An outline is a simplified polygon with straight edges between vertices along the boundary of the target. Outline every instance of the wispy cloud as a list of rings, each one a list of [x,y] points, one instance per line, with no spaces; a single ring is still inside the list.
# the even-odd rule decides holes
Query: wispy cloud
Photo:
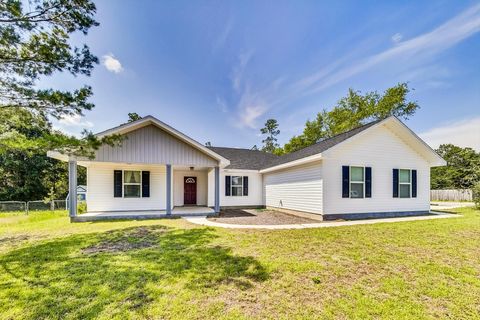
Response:
[[[394,47],[361,60],[354,64],[338,68],[334,71],[328,70],[315,78],[315,82],[310,84],[304,80],[311,79],[312,75],[300,80],[300,84],[310,85],[310,88],[305,88],[308,93],[312,93],[317,92],[383,63],[397,59],[424,58],[428,56],[432,56],[443,50],[447,49],[465,39],[480,31],[480,5],[474,5],[468,9],[431,31],[420,35],[414,38],[397,43]]]
[[[391,38],[392,42],[396,44],[397,44],[403,39],[403,35],[401,33],[398,33],[394,34]]]
[[[228,107],[224,99],[217,95],[216,98],[216,102],[222,112],[224,113],[228,112]]]
[[[244,73],[248,63],[252,59],[254,52],[253,50],[250,50],[239,54],[238,59],[238,63],[233,68],[230,78],[231,79],[234,90],[237,92],[241,91],[241,87],[244,83]]]
[[[62,118],[58,121],[61,125],[78,127],[89,128],[93,127],[93,123],[89,121],[88,121],[81,116],[79,115],[73,115],[71,116],[66,116]]]
[[[114,57],[114,55],[110,53],[111,54],[104,55],[103,58],[103,64],[108,71],[116,73],[119,73],[123,71],[123,69],[122,65],[120,61]]]
[[[237,107],[240,120],[240,126],[255,128],[257,120],[275,106],[285,105],[304,96],[317,93],[333,85],[357,75],[370,69],[385,63],[403,61],[400,70],[406,74],[412,70],[410,65],[413,61],[425,63],[430,63],[430,58],[480,31],[480,4],[471,7],[429,32],[417,36],[408,40],[403,40],[402,34],[397,34],[392,37],[392,41],[398,41],[392,47],[386,50],[353,62],[348,54],[325,67],[315,71],[295,81],[288,83],[282,78],[275,80],[264,88],[251,86],[245,76],[247,67],[253,56],[253,51],[245,52],[238,57],[238,63],[234,66],[231,76],[233,90],[240,96]],[[449,71],[438,69],[438,77],[427,77],[418,71],[415,76],[421,78],[427,87],[444,87],[448,85],[441,73],[445,74]],[[426,67],[426,71],[436,67]]]
[[[431,147],[436,148],[441,144],[451,143],[463,147],[471,147],[480,152],[480,117],[475,118],[462,120],[441,125],[419,134],[419,136],[427,142]]]
[[[230,18],[218,36],[215,40],[213,44],[212,51],[214,52],[218,50],[225,45],[232,30],[234,23],[233,19],[231,18]]]
[[[53,122],[54,129],[59,130],[68,134],[74,135],[78,135],[85,129],[91,129],[94,125],[92,122],[87,120],[83,117],[79,115],[73,115],[71,116],[66,116],[60,119]]]
[[[257,128],[257,120],[262,116],[274,105],[278,103],[279,89],[286,78],[280,77],[263,87],[256,88],[254,91],[248,83],[244,87],[237,105],[238,115],[240,121],[238,125],[241,127]]]

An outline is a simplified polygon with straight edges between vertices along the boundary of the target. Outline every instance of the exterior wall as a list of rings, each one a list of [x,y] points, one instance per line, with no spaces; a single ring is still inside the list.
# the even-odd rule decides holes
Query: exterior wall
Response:
[[[173,206],[184,206],[184,177],[197,177],[197,205],[207,206],[208,182],[207,171],[189,171],[187,170],[183,171],[179,171],[173,170]]]
[[[322,162],[316,162],[298,166],[274,172],[264,174],[263,178],[264,182],[265,200],[266,206],[321,214],[323,211],[323,205],[322,201],[323,195],[323,191]]]
[[[380,126],[369,130],[325,152],[323,162],[324,182],[326,186],[324,190],[324,214],[391,212],[422,211],[429,211],[430,169],[428,162],[405,143],[401,138],[384,126]],[[372,198],[358,199],[342,198],[342,165],[359,166],[367,166],[372,167]],[[417,169],[417,198],[393,198],[392,182],[393,176],[392,172],[393,168],[406,169]]]
[[[262,187],[262,175],[256,171],[250,170],[220,169],[220,207],[239,206],[264,206]],[[249,189],[248,196],[225,196],[225,175],[238,176],[248,176],[249,184]],[[214,206],[214,170],[210,170],[208,174],[208,206]]]
[[[140,210],[166,210],[166,171],[165,166],[158,165],[154,166],[148,165],[128,165],[100,163],[92,163],[87,170],[87,182],[88,192],[87,207],[88,211],[117,211]],[[114,170],[139,170],[150,171],[150,197],[146,198],[115,198],[113,194]]]
[[[126,137],[121,146],[112,147],[107,145],[101,147],[96,152],[95,161],[108,162],[134,163],[151,164],[166,164],[201,167],[202,166],[217,166],[219,162],[193,147],[153,125],[149,125],[130,132],[125,135]]]

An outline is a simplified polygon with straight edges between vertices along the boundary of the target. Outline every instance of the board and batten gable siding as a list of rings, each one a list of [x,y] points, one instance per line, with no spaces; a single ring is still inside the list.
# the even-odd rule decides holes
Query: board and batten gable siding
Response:
[[[148,125],[125,134],[126,138],[121,145],[112,147],[107,145],[100,147],[95,154],[95,161],[108,162],[133,163],[158,164],[167,164],[187,166],[201,166],[206,167],[218,165],[218,161],[214,159],[188,144],[180,140],[161,129],[153,125]]]
[[[177,170],[173,170],[173,206],[184,206],[184,177],[196,177],[197,179],[196,183],[197,187],[196,195],[197,205],[207,206],[207,202],[208,182],[207,171],[199,171]]]
[[[355,137],[323,153],[324,190],[324,214],[335,214],[388,212],[428,211],[430,207],[429,199],[430,181],[430,166],[426,159],[416,152],[397,135],[385,126],[381,125],[370,129]],[[342,165],[351,166],[363,166],[372,168],[372,197],[359,199],[342,198]],[[393,168],[400,169],[417,169],[417,198],[393,198]]]
[[[144,165],[124,165],[97,163],[91,163],[87,169],[87,184],[88,188],[87,209],[89,212],[102,211],[117,211],[140,210],[166,210],[166,171],[165,166],[157,165],[158,166]],[[146,198],[114,198],[114,170],[127,170],[150,171],[150,197]]]
[[[250,170],[220,169],[220,207],[262,206],[264,205],[262,187],[262,174],[256,171]],[[231,176],[248,176],[248,196],[225,196],[225,176]],[[212,207],[214,204],[214,170],[210,170],[208,174],[208,206]]]
[[[264,174],[263,181],[264,181],[265,201],[266,207],[274,207],[319,214],[323,213],[323,169],[321,160],[308,164],[296,166],[291,168]]]

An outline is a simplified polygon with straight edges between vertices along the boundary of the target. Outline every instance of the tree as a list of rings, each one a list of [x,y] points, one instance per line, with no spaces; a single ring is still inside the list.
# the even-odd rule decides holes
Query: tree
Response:
[[[467,189],[471,188],[480,181],[480,153],[471,148],[463,148],[450,144],[443,144],[435,151],[447,161],[447,165],[442,167],[435,167],[431,169],[431,189]]]
[[[268,119],[265,124],[265,127],[260,129],[261,133],[265,135],[267,135],[265,139],[262,140],[263,146],[261,150],[265,152],[274,153],[275,151],[279,146],[277,142],[277,137],[280,133],[279,126],[277,120],[273,119]]]
[[[66,116],[81,115],[95,106],[88,101],[92,93],[91,87],[85,86],[73,91],[67,91],[38,88],[37,84],[42,77],[51,76],[57,72],[67,72],[74,76],[82,75],[89,76],[98,59],[90,51],[88,46],[72,47],[69,42],[71,33],[80,32],[86,35],[91,27],[99,24],[92,18],[96,11],[94,3],[89,0],[32,0],[28,2],[17,0],[9,0],[0,2],[0,113],[8,113],[26,110],[34,116],[51,117],[59,119]],[[10,127],[18,126],[18,117],[8,118],[4,116],[5,122],[0,125],[0,152],[8,150],[27,150],[31,149],[56,150],[72,154],[92,156],[93,150],[103,143],[112,144],[119,141],[119,137],[109,137],[99,140],[90,132],[84,131],[82,139],[67,136],[58,132],[51,131],[41,135],[30,137],[15,131],[6,131]]]
[[[128,121],[129,123],[135,121],[144,118],[140,116],[136,113],[128,113],[129,120]]]
[[[400,83],[394,87],[388,88],[382,95],[375,91],[362,95],[360,91],[355,91],[350,88],[346,97],[341,98],[333,108],[329,112],[325,109],[318,113],[314,120],[306,122],[304,130],[302,134],[293,137],[285,144],[283,149],[285,153],[290,153],[306,147],[325,139],[375,120],[383,119],[393,115],[397,117],[405,119],[414,114],[419,107],[417,103],[413,101],[407,101],[407,96],[410,91],[407,83]]]
[[[20,201],[41,200],[50,194],[56,199],[64,199],[68,191],[68,169],[67,164],[47,157],[44,151],[33,148],[28,150],[12,148],[5,152],[0,152],[0,177],[0,200],[15,200]],[[39,114],[34,114],[25,109],[9,110],[0,114],[0,123],[5,123],[8,118],[16,117],[16,121],[10,122],[9,130],[14,131],[28,139],[33,139],[47,135],[52,132],[52,127],[50,122],[43,116]],[[86,182],[86,170],[82,167],[78,167],[78,182],[81,184]]]

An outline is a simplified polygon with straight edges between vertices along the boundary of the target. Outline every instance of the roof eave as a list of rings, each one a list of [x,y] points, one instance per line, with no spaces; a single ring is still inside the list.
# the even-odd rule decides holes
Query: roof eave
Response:
[[[390,120],[395,121],[399,124],[405,129],[413,136],[414,136],[419,143],[424,146],[425,150],[428,154],[426,157],[427,157],[431,167],[435,167],[448,165],[447,164],[447,162],[431,147],[412,130],[405,124],[395,116],[392,116],[384,120]]]
[[[223,168],[224,167],[229,165],[230,161],[217,153],[204,146],[195,140],[191,138],[186,135],[154,117],[150,115],[135,121],[95,134],[99,138],[109,135],[116,134],[124,134],[147,125],[152,124],[166,131],[177,138],[178,138],[213,158],[219,161],[219,166]]]
[[[323,158],[322,153],[318,153],[307,157],[295,160],[278,165],[271,167],[259,170],[260,173],[266,173],[280,170],[300,165],[320,160]]]

